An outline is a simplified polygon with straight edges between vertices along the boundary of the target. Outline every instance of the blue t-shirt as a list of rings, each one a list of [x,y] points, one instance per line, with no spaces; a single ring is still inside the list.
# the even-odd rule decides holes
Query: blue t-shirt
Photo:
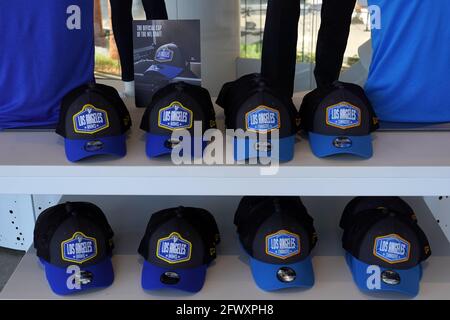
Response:
[[[373,56],[368,79],[365,88],[368,96],[373,104],[378,117],[383,121],[400,122],[450,122],[450,0],[369,0],[369,5],[375,5],[379,7],[381,15],[373,19],[381,19],[381,29],[373,29],[372,34]]]
[[[94,59],[93,10],[93,0],[0,0],[0,129],[34,126],[45,126],[54,125],[58,120],[60,105],[63,96],[73,89],[85,83],[93,81]]]

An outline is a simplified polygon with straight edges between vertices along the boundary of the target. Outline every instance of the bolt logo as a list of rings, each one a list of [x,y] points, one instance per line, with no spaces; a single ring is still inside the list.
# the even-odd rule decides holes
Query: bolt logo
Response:
[[[158,49],[155,56],[155,60],[159,62],[171,62],[173,59],[174,53],[175,52],[167,47],[163,47],[159,49]]]
[[[156,254],[158,258],[170,264],[175,264],[185,262],[191,260],[192,243],[185,239],[178,233],[174,232],[167,237],[158,240],[157,246],[157,250]]]
[[[280,122],[280,115],[279,111],[266,106],[259,106],[246,114],[245,118],[246,122],[246,129],[251,132],[262,133],[267,133],[280,128],[281,127]]]
[[[331,106],[326,109],[326,121],[327,125],[335,127],[342,129],[347,129],[355,127],[359,127],[361,124],[361,119],[360,115],[361,113],[360,109],[346,102],[341,102],[341,103]]]
[[[71,238],[61,243],[62,259],[65,261],[81,264],[90,260],[97,256],[97,243],[95,238],[88,237],[81,232],[76,232]]]
[[[287,259],[293,256],[300,254],[300,239],[298,235],[289,232],[285,230],[281,230],[276,233],[266,236],[266,254],[278,258],[283,259]]]
[[[86,134],[92,134],[97,133],[109,127],[109,121],[108,117],[107,112],[101,109],[96,108],[92,105],[88,104],[82,108],[82,110],[73,116],[74,131],[77,133]]]
[[[174,131],[174,130],[189,129],[192,127],[193,121],[193,112],[187,108],[183,106],[180,102],[176,101],[170,104],[169,106],[164,108],[159,111],[158,122],[158,127],[162,128]]]
[[[406,240],[395,234],[383,236],[375,238],[375,241],[373,253],[375,256],[388,263],[393,264],[404,262],[409,260],[410,256],[410,243]]]

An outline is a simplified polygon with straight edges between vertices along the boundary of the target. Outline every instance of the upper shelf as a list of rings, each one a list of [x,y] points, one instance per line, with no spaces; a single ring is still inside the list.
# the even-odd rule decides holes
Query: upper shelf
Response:
[[[63,139],[53,132],[8,131],[0,133],[0,194],[79,194],[168,195],[311,195],[316,196],[373,195],[429,196],[450,195],[450,132],[379,132],[374,135],[374,157],[368,160],[347,156],[319,159],[311,153],[307,140],[300,138],[296,145],[295,157],[293,161],[281,165],[276,175],[261,175],[261,166],[252,165],[173,165],[169,156],[151,160],[145,156],[144,134],[139,128],[140,119],[144,110],[135,108],[129,99],[128,104],[134,123],[127,143],[128,151],[127,156],[121,159],[101,158],[86,160],[76,164],[70,163],[65,157]],[[223,112],[217,108],[218,126],[223,129]]]

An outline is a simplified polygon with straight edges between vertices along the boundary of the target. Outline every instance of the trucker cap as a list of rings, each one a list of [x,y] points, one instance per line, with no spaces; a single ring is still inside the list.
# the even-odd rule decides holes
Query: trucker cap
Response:
[[[371,133],[378,128],[378,120],[371,104],[365,94],[364,90],[358,85],[336,81],[332,84],[315,90],[305,96],[300,110],[301,128],[308,132],[309,140],[312,151],[318,157],[325,157],[338,154],[351,154],[366,158],[370,158],[373,154],[373,150]]]
[[[209,92],[205,89],[199,86],[193,85],[183,82],[177,82],[168,85],[156,92],[150,104],[147,108],[143,116],[141,124],[141,129],[147,132],[146,139],[146,152],[149,157],[155,157],[172,153],[173,148],[177,146],[182,141],[172,139],[172,133],[179,130],[188,130],[191,136],[191,155],[201,157],[202,154],[197,155],[195,151],[195,145],[200,145],[202,150],[207,146],[203,139],[203,134],[207,129],[216,128],[215,112]],[[201,122],[202,128],[202,136],[198,137],[194,135],[194,122]]]
[[[355,217],[360,214],[370,212],[370,209],[378,209],[387,208],[405,216],[409,216],[412,220],[417,222],[417,218],[414,211],[403,199],[399,197],[389,196],[365,196],[361,197],[357,197],[350,201],[345,208],[340,221],[340,227],[345,230],[353,222]]]
[[[421,263],[431,255],[431,249],[425,234],[414,220],[409,216],[397,212],[389,208],[380,208],[378,209],[370,209],[356,216],[344,231],[343,240],[343,246],[346,251],[346,260],[355,281],[360,290],[367,293],[386,292],[395,292],[410,296],[416,296],[419,291],[419,285],[422,275],[422,267]]]
[[[317,242],[317,236],[313,224],[313,219],[308,214],[299,197],[255,197],[244,197],[239,206],[234,220],[242,247],[249,256],[253,278],[260,289],[267,291],[273,291],[287,288],[298,287],[311,288],[314,284],[314,274],[310,255]]]
[[[121,157],[126,156],[126,133],[131,126],[131,119],[128,111],[125,105],[121,99],[116,89],[105,85],[97,84],[88,84],[77,88],[65,96],[62,102],[59,122],[55,132],[65,138],[65,150],[68,160],[74,162],[96,155],[115,155]]]
[[[194,293],[201,290],[205,281],[207,269],[210,264],[216,257],[216,246],[220,241],[220,237],[216,222],[211,214],[203,209],[187,207],[180,207],[162,210],[152,215],[138,250],[139,254],[145,259],[143,267],[141,282],[144,290],[155,290],[167,288],[176,289]]]
[[[91,203],[83,202],[67,202],[49,208],[40,214],[36,222],[34,233],[34,246],[37,251],[37,255],[45,270],[46,277],[53,292],[60,295],[66,295],[83,292],[89,289],[109,287],[113,282],[114,274],[111,259],[113,247],[113,232],[100,208]]]
[[[173,79],[180,75],[187,67],[187,63],[186,59],[181,50],[175,43],[169,43],[161,46],[156,50],[154,58],[154,63],[145,72],[154,72],[159,74],[168,79]]]
[[[227,129],[242,130],[248,134],[242,137],[234,136],[234,160],[242,160],[261,157],[270,157],[277,158],[281,161],[289,161],[293,158],[297,127],[297,111],[291,99],[286,98],[273,90],[267,80],[257,73],[242,76],[238,80],[224,84],[216,103],[224,109]],[[272,136],[276,129],[279,134],[279,139],[273,139]],[[279,149],[278,155],[272,151]]]

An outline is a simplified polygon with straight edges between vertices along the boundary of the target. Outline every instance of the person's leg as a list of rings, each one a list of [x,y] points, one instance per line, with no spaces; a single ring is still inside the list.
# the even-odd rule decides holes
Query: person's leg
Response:
[[[300,0],[269,0],[268,4],[262,54],[262,65],[261,72],[264,77],[266,77],[279,92],[287,97],[292,98],[294,87],[297,50],[298,25],[300,14]]]
[[[123,96],[134,96],[134,68],[133,50],[132,27],[133,16],[132,15],[132,0],[110,0],[111,8],[111,13],[113,32],[119,53],[122,71],[122,79],[124,82],[125,90]]]
[[[164,0],[142,0],[147,19],[148,20],[156,19],[163,20],[167,20],[168,16],[166,7],[165,2]]]
[[[340,72],[342,67],[343,59],[347,45],[350,29],[352,14],[356,4],[356,0],[323,0],[321,16],[321,25],[318,36],[316,55],[316,62],[315,75],[316,81],[319,87],[328,85],[339,79]]]

